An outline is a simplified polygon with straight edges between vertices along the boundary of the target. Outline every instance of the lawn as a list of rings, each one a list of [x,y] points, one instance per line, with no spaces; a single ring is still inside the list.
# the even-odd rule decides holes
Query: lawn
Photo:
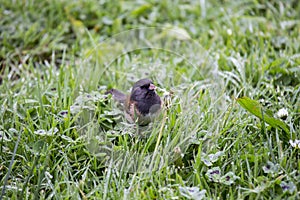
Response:
[[[177,1],[165,0],[133,1],[83,0],[73,1],[61,0],[47,1],[43,0],[13,1],[0,0],[0,199],[202,199],[300,199],[300,13],[300,4],[295,0],[239,0],[235,1],[221,0]],[[164,108],[154,122],[144,127],[129,123],[123,118],[124,110],[105,92],[112,87],[129,93],[134,82],[145,77],[151,78],[156,85],[158,93],[164,101]]]

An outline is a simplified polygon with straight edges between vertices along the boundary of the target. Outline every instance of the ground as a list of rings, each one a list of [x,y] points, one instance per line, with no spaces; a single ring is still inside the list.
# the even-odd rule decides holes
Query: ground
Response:
[[[300,140],[300,6],[297,1],[273,1],[255,0],[219,1],[173,1],[169,0],[131,1],[82,0],[74,1],[59,0],[51,1],[0,1],[0,103],[0,173],[1,197],[8,199],[120,199],[300,199],[300,189],[299,158]],[[164,101],[164,109],[153,123],[145,127],[139,127],[124,120],[122,108],[104,93],[107,89],[116,88],[128,93],[135,80],[150,77],[157,86],[157,91]]]

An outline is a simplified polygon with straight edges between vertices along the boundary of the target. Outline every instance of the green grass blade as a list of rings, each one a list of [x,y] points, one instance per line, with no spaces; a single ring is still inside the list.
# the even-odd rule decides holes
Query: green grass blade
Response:
[[[240,97],[242,98],[238,98],[237,101],[241,106],[249,112],[257,117],[262,120],[263,120],[271,126],[275,128],[279,128],[285,131],[286,132],[286,136],[289,136],[290,132],[288,127],[285,123],[278,119],[274,118],[269,110],[263,113],[262,112],[262,107],[258,102],[247,97]]]

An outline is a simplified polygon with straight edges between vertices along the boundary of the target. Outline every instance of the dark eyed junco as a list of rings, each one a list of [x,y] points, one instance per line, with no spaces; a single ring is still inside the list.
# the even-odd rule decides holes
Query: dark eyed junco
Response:
[[[130,94],[131,95],[127,95],[115,89],[112,89],[106,92],[106,94],[111,94],[115,100],[124,105],[125,111],[125,116],[127,120],[131,123],[136,123],[140,125],[146,125],[150,123],[160,111],[162,103],[161,98],[157,94],[155,90],[156,88],[152,81],[148,79],[141,79],[134,84]]]

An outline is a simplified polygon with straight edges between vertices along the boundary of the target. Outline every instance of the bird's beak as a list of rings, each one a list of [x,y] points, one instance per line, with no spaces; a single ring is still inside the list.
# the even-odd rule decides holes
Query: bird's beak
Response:
[[[156,88],[157,87],[153,84],[150,84],[149,89],[150,90],[155,90]]]

